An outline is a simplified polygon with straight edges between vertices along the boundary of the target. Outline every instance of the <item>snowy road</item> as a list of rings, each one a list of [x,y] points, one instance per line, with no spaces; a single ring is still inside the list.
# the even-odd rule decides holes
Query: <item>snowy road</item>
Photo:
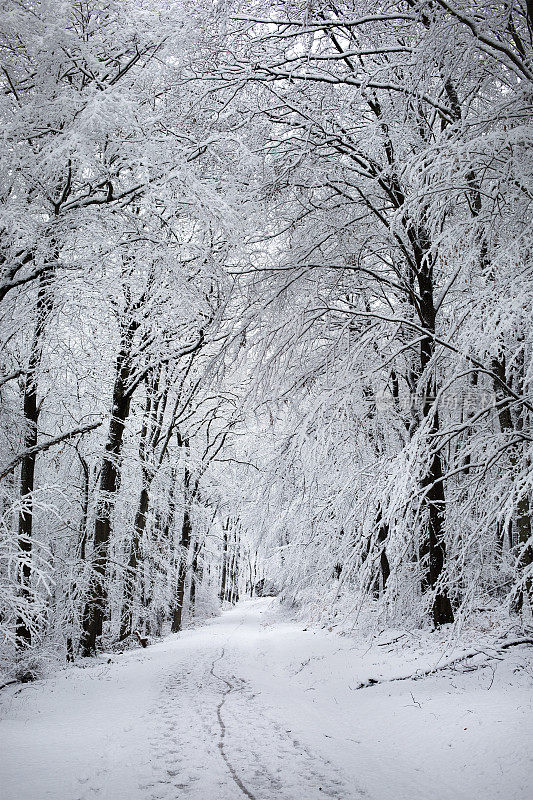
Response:
[[[493,677],[485,671],[390,683],[358,691],[358,683],[377,671],[376,656],[347,638],[324,631],[312,631],[283,618],[275,600],[248,601],[203,627],[173,636],[147,649],[101,659],[97,665],[64,670],[51,679],[2,691],[0,703],[0,797],[4,800],[235,800],[317,800],[321,799],[370,800],[525,800],[531,796],[531,675],[515,676],[517,661],[497,666]],[[406,664],[395,650],[387,656],[379,652],[391,672]]]

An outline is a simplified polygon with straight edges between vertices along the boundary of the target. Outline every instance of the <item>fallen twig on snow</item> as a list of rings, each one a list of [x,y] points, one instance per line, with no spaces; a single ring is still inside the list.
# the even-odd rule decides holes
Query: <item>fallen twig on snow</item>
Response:
[[[379,642],[378,641],[377,646],[386,646],[394,644],[397,642],[401,639],[407,636],[407,635],[408,634],[404,633],[395,638],[386,642]]]
[[[424,670],[417,670],[413,673],[405,675],[382,679],[370,678],[366,681],[359,684],[356,689],[368,688],[368,687],[391,682],[410,680],[417,680],[438,672],[451,668],[457,664],[482,655],[495,658],[503,651],[515,646],[526,645],[533,645],[533,639],[529,638],[524,638],[501,643],[498,648],[494,650],[494,655],[488,655],[484,649],[471,650],[452,658],[440,665]]]
[[[528,644],[533,645],[533,638],[521,638],[523,639],[514,640],[501,644],[500,647],[501,650],[507,649],[511,647],[520,645],[524,644]]]
[[[11,679],[13,680],[8,681],[0,686],[0,690],[7,687],[8,686],[20,682],[16,679]]]

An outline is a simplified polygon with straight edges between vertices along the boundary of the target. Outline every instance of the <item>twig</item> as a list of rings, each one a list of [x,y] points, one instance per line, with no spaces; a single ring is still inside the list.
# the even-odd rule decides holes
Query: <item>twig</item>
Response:
[[[358,689],[367,688],[374,685],[392,682],[410,680],[417,680],[435,673],[448,669],[457,664],[480,655],[490,656],[483,650],[478,649],[466,652],[452,659],[437,667],[432,667],[422,671],[416,671],[410,674],[381,680],[380,679],[370,678],[366,681],[359,684],[356,688]],[[523,638],[502,643],[496,651],[494,657],[502,651],[515,646],[526,645],[533,645],[533,639],[527,638]]]
[[[13,679],[9,681],[8,681],[0,686],[0,690],[7,687],[7,686],[18,683],[18,681],[17,679]]]

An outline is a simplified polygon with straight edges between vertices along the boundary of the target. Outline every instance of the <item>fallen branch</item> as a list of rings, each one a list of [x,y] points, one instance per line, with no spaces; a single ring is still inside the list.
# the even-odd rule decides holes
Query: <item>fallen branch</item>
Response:
[[[404,633],[393,639],[386,642],[379,642],[378,641],[377,646],[388,646],[393,644],[397,642],[402,638],[403,638],[408,635]]]
[[[477,649],[464,652],[460,655],[450,659],[439,666],[434,667],[424,670],[417,670],[413,673],[406,675],[383,679],[370,678],[366,681],[359,684],[355,689],[360,689],[385,683],[410,680],[418,680],[438,672],[443,671],[452,667],[459,663],[466,661],[481,655],[487,656],[486,651]],[[533,645],[533,639],[529,638],[523,638],[502,643],[495,651],[494,658],[503,651],[515,646],[526,645]]]
[[[525,644],[533,645],[533,639],[529,638],[522,638],[524,639],[515,640],[504,643],[500,645],[500,649],[503,650],[516,646],[520,645]]]
[[[17,679],[13,679],[9,681],[8,681],[0,686],[0,690],[7,687],[7,686],[18,683],[19,682]]]

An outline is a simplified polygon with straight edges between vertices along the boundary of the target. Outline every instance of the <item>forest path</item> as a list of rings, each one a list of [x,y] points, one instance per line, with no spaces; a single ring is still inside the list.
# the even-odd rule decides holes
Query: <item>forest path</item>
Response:
[[[522,653],[511,654],[488,671],[440,673],[420,681],[392,682],[358,691],[358,684],[372,675],[392,676],[427,661],[429,653],[363,643],[287,619],[276,599],[249,600],[202,626],[165,639],[147,649],[99,657],[98,662],[62,670],[57,676],[22,687],[9,687],[0,694],[0,797],[4,800],[258,800],[467,800],[527,800],[532,773],[531,673]]]
[[[172,800],[183,796],[192,800],[239,800],[244,797],[253,800],[356,800],[363,796],[340,776],[338,767],[321,754],[311,752],[305,744],[294,737],[290,728],[281,724],[274,709],[262,702],[263,681],[256,680],[254,674],[264,657],[263,647],[272,629],[270,601],[259,600],[245,603],[208,625],[199,639],[199,646],[185,669],[181,664],[165,683],[155,707],[156,730],[152,740],[153,764],[153,779],[144,784],[147,800]],[[261,676],[270,682],[270,672]],[[207,634],[209,641],[207,648],[204,638]]]

